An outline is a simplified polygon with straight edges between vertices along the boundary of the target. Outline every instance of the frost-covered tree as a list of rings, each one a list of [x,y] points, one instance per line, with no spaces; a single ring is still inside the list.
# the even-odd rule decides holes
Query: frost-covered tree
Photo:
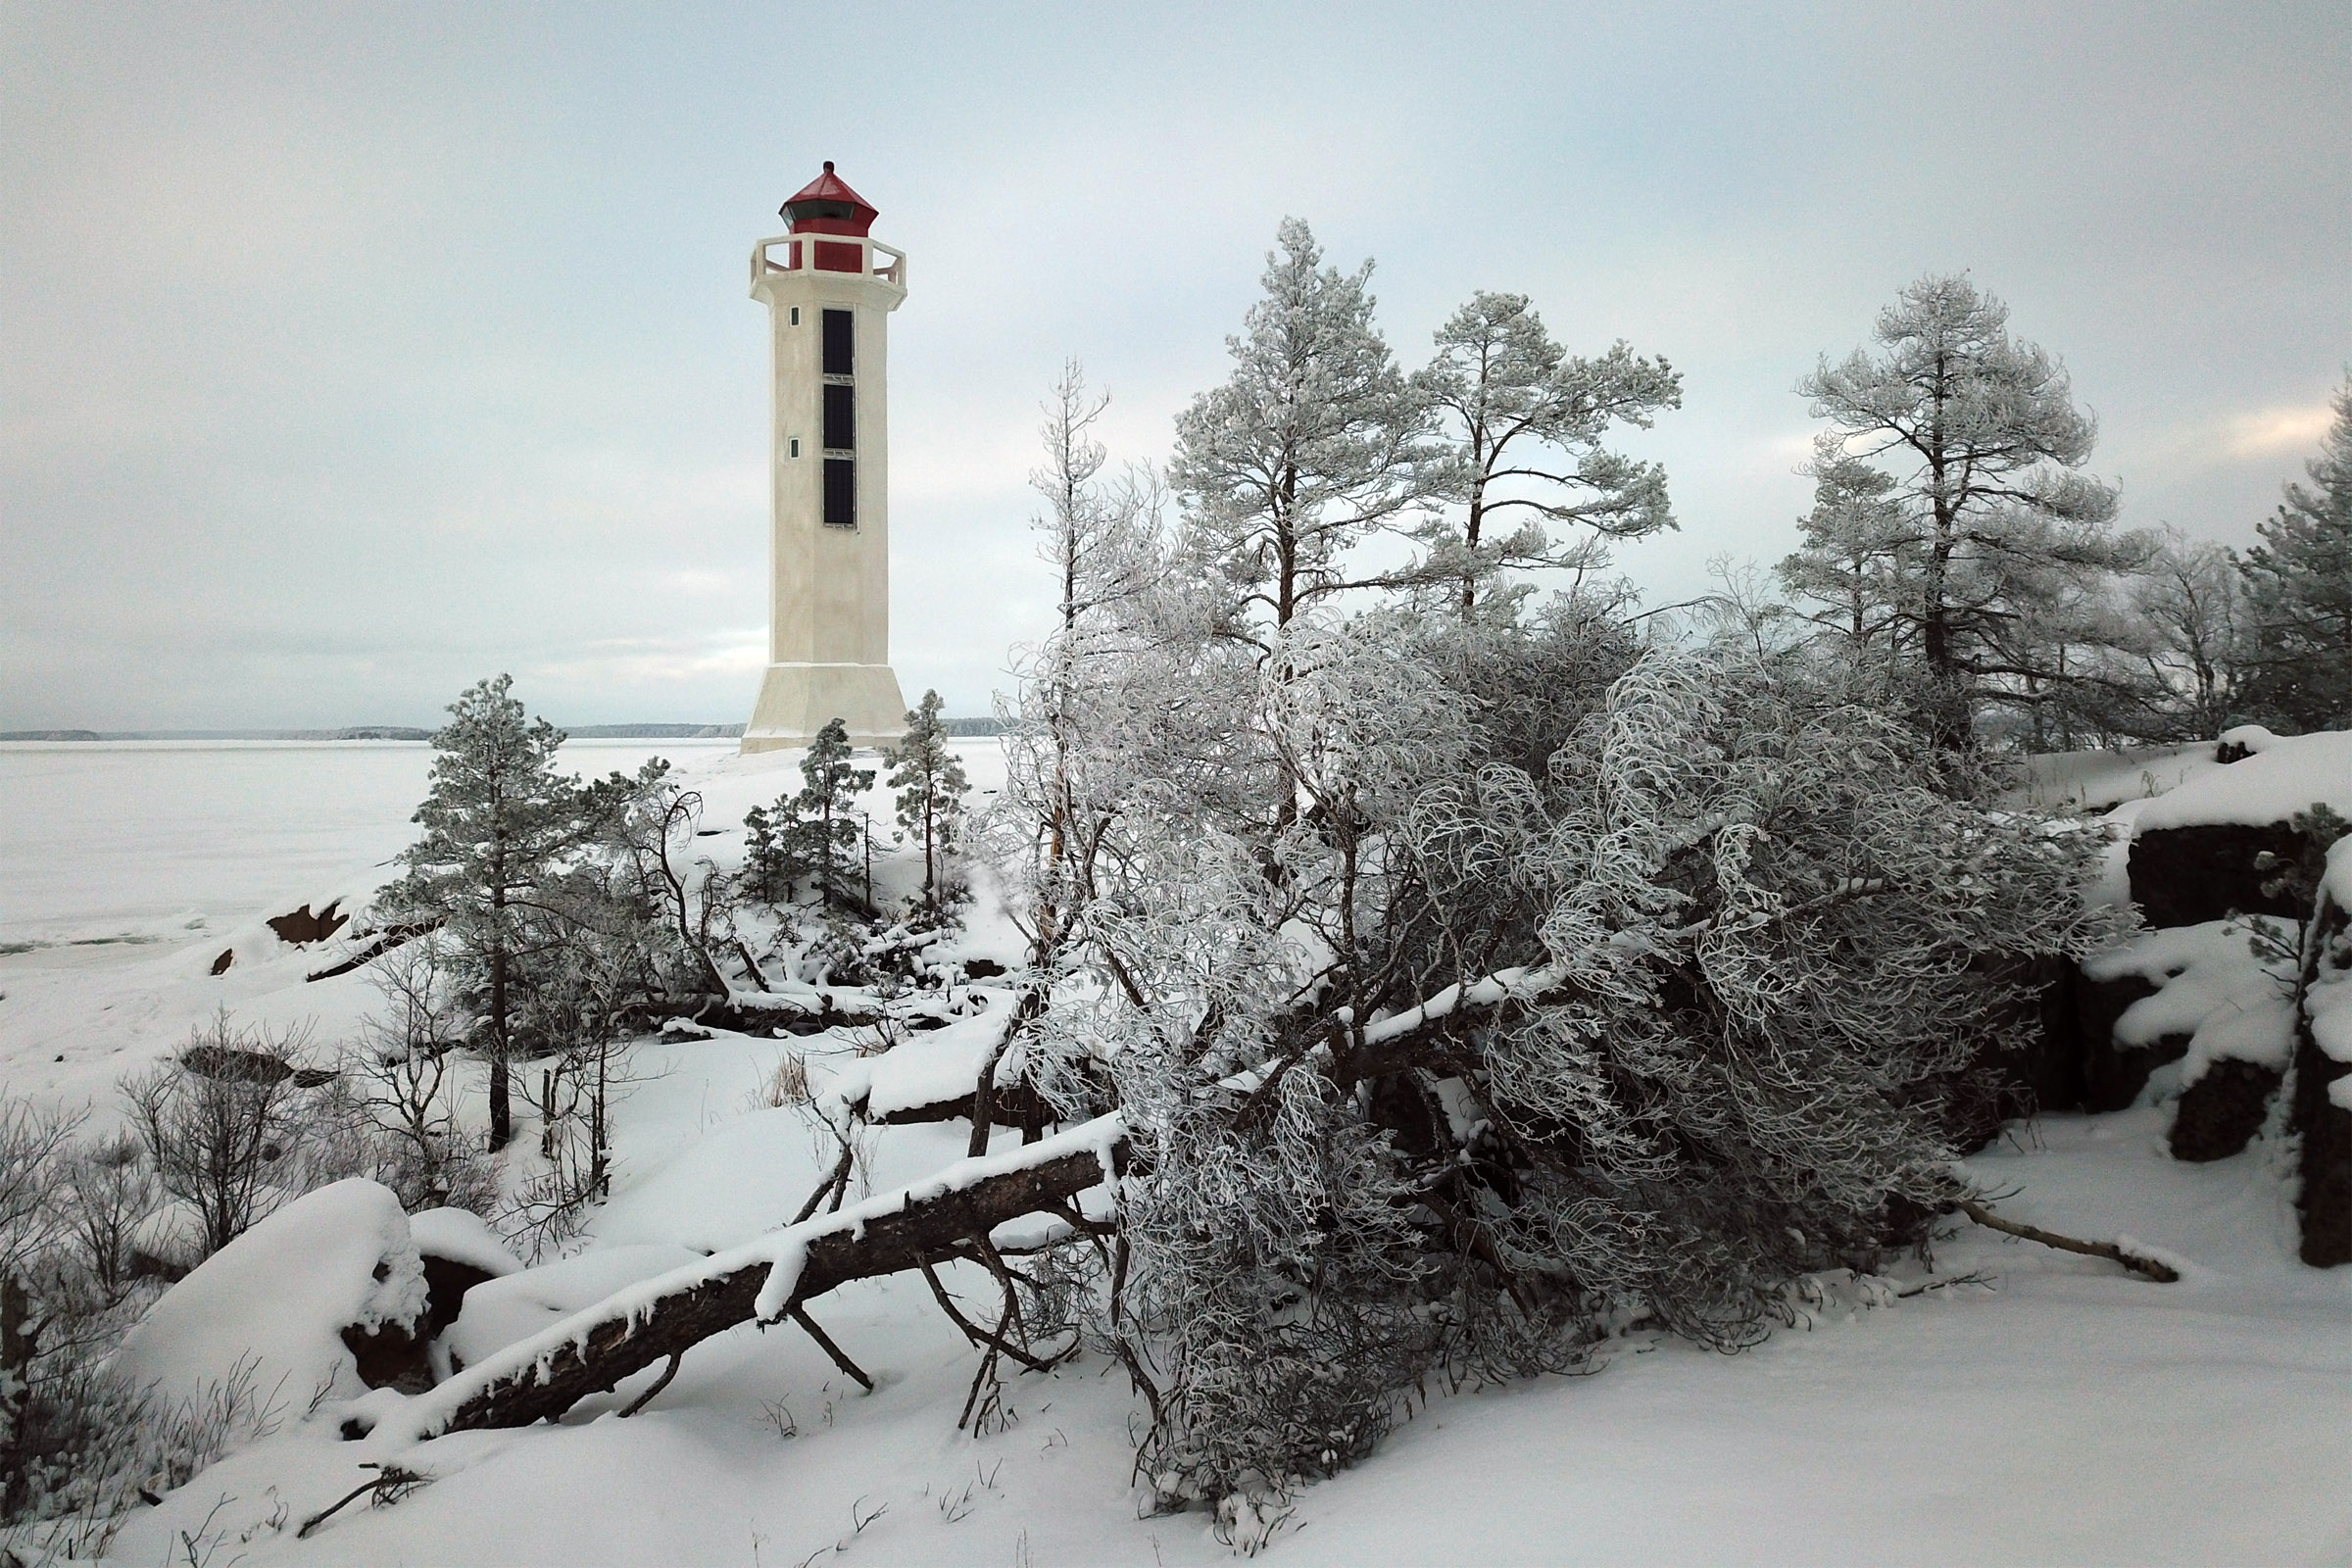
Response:
[[[1078,761],[1082,733],[1101,738],[1121,720],[1107,670],[1150,640],[1153,601],[1164,596],[1157,535],[1159,496],[1149,474],[1131,470],[1121,482],[1102,477],[1108,452],[1092,435],[1109,398],[1089,392],[1081,368],[1072,362],[1048,394],[1040,435],[1047,461],[1029,478],[1047,508],[1033,519],[1040,554],[1057,587],[1053,628],[1037,646],[1015,650],[1020,695],[1004,739],[1008,781],[987,827],[994,858],[1005,875],[1013,918],[1029,932],[1034,964],[1050,970],[1084,896],[1086,850],[1094,822]]]
[[[522,703],[511,695],[512,677],[503,674],[470,687],[450,709],[451,722],[435,735],[429,793],[413,817],[423,832],[402,858],[407,874],[385,894],[391,906],[441,918],[461,978],[479,995],[481,1031],[477,1043],[489,1060],[489,1147],[503,1149],[513,1137],[510,1064],[514,1052],[514,1004],[525,966],[543,949],[533,916],[546,911],[541,892],[588,834],[579,784],[554,767],[564,734],[543,719],[530,719]]]
[[[2091,578],[2136,562],[2144,543],[2111,533],[2116,491],[2082,471],[2095,442],[2095,421],[2076,407],[2064,368],[2041,348],[2010,337],[2007,307],[1961,276],[1929,276],[1906,287],[1876,323],[1879,353],[1858,350],[1836,364],[1826,359],[1798,384],[1815,416],[1830,421],[1816,472],[1851,488],[1843,463],[1879,465],[1895,480],[1863,514],[1861,540],[1831,527],[1799,553],[1789,584],[1817,601],[1822,585],[1853,586],[1838,567],[1858,542],[1917,560],[1889,588],[1901,594],[1883,606],[1899,640],[1914,650],[1928,688],[1932,734],[1947,750],[1967,745],[1978,710],[2032,681],[2064,680],[2036,648],[2034,612],[2053,599],[2053,577]],[[1886,536],[1885,503],[1899,509],[1904,533]]]
[[[1913,649],[1915,630],[1901,608],[1918,600],[1923,542],[1895,493],[1896,479],[1877,466],[1839,455],[1834,440],[1818,451],[1809,470],[1816,482],[1814,506],[1799,521],[1805,543],[1776,569],[1784,589],[1814,607],[1806,617],[1838,638],[1856,661],[1892,670],[1898,658]]]
[[[1126,1285],[1117,1328],[1154,1407],[1143,1467],[1164,1493],[1209,1496],[1331,1470],[1378,1440],[1413,1381],[1439,1365],[1498,1376],[1572,1363],[1602,1326],[1640,1312],[1711,1345],[1753,1339],[1788,1280],[1920,1240],[1933,1206],[1951,1198],[1956,1107],[1975,1061],[2031,1023],[1996,956],[2081,950],[2096,932],[2079,898],[2088,848],[1948,797],[1917,734],[1794,660],[1720,652],[1644,660],[1534,773],[1494,759],[1483,727],[1407,625],[1372,615],[1340,624],[1296,623],[1254,663],[1222,666],[1242,690],[1169,710],[1169,731],[1216,715],[1169,747],[1190,773],[1134,751],[1109,818],[1083,935],[1097,984],[1063,991],[1046,1021],[1048,1084],[1071,1104],[1114,1099],[1127,1114],[1140,1173],[1125,1188]]]
[[[2312,487],[2290,482],[2275,515],[2257,525],[2263,541],[2249,551],[2242,565],[2250,642],[2247,705],[2254,714],[2298,729],[2352,727],[2352,378],[2334,396],[2335,419],[2319,456],[2306,465]]]
[[[1287,626],[1301,612],[1353,585],[1345,569],[1348,552],[1377,529],[1396,525],[1425,493],[1418,469],[1429,456],[1424,410],[1373,321],[1369,261],[1349,275],[1328,267],[1305,221],[1286,218],[1262,277],[1264,294],[1246,315],[1244,333],[1227,341],[1235,368],[1224,385],[1200,395],[1180,417],[1168,480],[1184,504],[1191,552],[1233,590],[1238,606],[1229,629],[1242,636],[1253,625]]]
[[[2239,687],[2247,652],[2241,580],[2237,564],[2228,548],[2167,528],[2158,549],[2130,586],[2131,612],[2151,639],[2146,660],[2170,738],[2211,739],[2235,720],[2241,702]]]
[[[961,763],[950,747],[941,714],[943,703],[936,690],[927,690],[917,709],[906,712],[906,736],[889,757],[892,768],[887,781],[894,790],[897,818],[903,833],[920,843],[924,856],[923,909],[936,918],[950,887],[946,858],[956,847],[960,836],[963,797],[970,786]]]
[[[1680,407],[1680,378],[1664,361],[1638,358],[1621,341],[1598,359],[1571,358],[1553,341],[1527,296],[1480,291],[1436,331],[1433,361],[1411,378],[1413,387],[1435,416],[1446,453],[1431,474],[1438,495],[1453,507],[1415,530],[1430,551],[1421,571],[1447,584],[1468,615],[1482,582],[1512,568],[1555,568],[1587,573],[1605,561],[1607,540],[1638,538],[1674,526],[1662,466],[1628,459],[1601,444],[1614,423],[1647,429],[1658,412]]]

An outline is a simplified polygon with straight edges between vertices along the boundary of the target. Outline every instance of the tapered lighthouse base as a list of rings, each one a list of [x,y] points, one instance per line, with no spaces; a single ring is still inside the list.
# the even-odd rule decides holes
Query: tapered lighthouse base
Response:
[[[851,744],[864,749],[897,744],[904,737],[906,706],[891,666],[840,663],[782,663],[768,665],[740,749],[743,754],[808,747],[824,725],[837,716],[844,721]]]

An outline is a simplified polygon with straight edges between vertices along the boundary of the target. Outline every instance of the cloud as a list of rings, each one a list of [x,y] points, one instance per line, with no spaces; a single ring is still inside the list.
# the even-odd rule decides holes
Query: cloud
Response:
[[[2330,427],[2334,412],[2324,402],[2300,407],[2274,407],[2230,417],[2224,425],[2223,448],[2230,457],[2240,459],[2305,452],[2317,448]]]

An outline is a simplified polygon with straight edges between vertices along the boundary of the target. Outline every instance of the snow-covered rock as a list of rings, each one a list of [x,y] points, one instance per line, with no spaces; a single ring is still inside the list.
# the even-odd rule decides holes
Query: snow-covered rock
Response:
[[[407,1335],[421,1322],[427,1298],[421,1263],[399,1200],[387,1187],[354,1177],[306,1194],[257,1224],[166,1292],[128,1334],[113,1364],[168,1404],[205,1399],[210,1390],[243,1374],[257,1398],[300,1410],[321,1387],[343,1397],[366,1394],[357,1359],[343,1333]]]
[[[2142,807],[2136,821],[2140,834],[2172,828],[2220,824],[2260,825],[2287,820],[2321,801],[2352,815],[2352,731],[2328,731],[2283,738],[2251,724],[2229,731],[2221,739],[2225,746],[2243,749],[2249,754],[2236,762],[2198,773]]]

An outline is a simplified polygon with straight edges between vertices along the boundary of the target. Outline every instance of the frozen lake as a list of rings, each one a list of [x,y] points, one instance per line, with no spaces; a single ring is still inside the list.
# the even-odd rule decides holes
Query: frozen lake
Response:
[[[25,742],[0,745],[0,947],[183,940],[190,933],[245,918],[282,899],[298,903],[398,854],[412,838],[411,815],[424,793],[433,750],[421,742]],[[634,769],[650,757],[664,756],[682,764],[734,753],[735,740],[582,739],[564,745],[563,762],[583,774]],[[107,945],[72,955],[97,960],[112,956]],[[53,963],[70,955],[51,951],[42,961]]]

